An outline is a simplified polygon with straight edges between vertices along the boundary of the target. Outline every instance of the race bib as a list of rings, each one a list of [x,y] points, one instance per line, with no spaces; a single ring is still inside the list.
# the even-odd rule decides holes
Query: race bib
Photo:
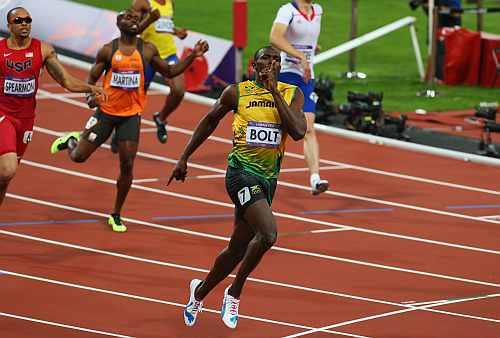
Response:
[[[312,46],[306,45],[298,45],[294,44],[293,47],[304,54],[308,62],[311,62],[313,57],[313,53]],[[286,54],[286,56],[285,61],[293,63],[297,64],[301,61],[297,58],[288,54]]]
[[[23,136],[23,143],[26,144],[30,143],[32,139],[33,135],[33,131],[25,131],[24,135]]]
[[[249,187],[244,187],[238,191],[238,197],[241,207],[251,199]]]
[[[173,34],[174,32],[174,23],[172,17],[160,17],[155,23],[155,28],[156,32],[163,33],[169,33]]]
[[[276,148],[280,145],[282,136],[281,129],[281,125],[273,123],[249,121],[248,124],[246,134],[246,144],[249,146],[261,147],[272,148]]]
[[[130,90],[136,89],[140,87],[141,74],[137,71],[113,71],[112,74],[110,83],[112,87]]]
[[[91,116],[87,122],[85,126],[85,130],[86,128],[87,130],[92,128],[93,127],[98,123],[98,119],[96,117],[92,116]]]
[[[35,78],[28,78],[24,79],[14,78],[5,78],[4,85],[4,94],[7,95],[19,96],[24,97],[33,96],[35,92],[36,83]]]

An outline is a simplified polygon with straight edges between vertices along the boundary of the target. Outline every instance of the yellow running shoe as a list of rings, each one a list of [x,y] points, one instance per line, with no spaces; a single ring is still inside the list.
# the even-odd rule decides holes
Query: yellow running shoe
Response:
[[[80,132],[71,132],[64,135],[56,139],[52,144],[50,150],[51,154],[54,154],[60,151],[68,148],[68,143],[71,138],[73,138],[78,142],[80,139]]]
[[[108,219],[108,224],[111,225],[113,231],[116,232],[125,232],[127,231],[127,227],[121,222],[121,218],[120,215],[116,214],[111,214]]]

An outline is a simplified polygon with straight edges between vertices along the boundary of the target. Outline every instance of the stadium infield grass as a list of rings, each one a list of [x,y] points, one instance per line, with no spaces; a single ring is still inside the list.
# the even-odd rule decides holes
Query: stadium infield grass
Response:
[[[316,75],[322,74],[330,76],[335,82],[334,100],[338,103],[346,102],[347,90],[363,92],[372,91],[384,92],[383,106],[386,111],[409,112],[418,108],[430,111],[442,111],[470,109],[482,101],[500,101],[500,89],[496,89],[465,86],[435,86],[440,96],[433,99],[417,96],[416,93],[428,87],[420,81],[408,29],[404,28],[357,48],[356,56],[356,70],[368,74],[368,78],[364,80],[346,80],[341,76],[348,69],[348,53],[315,66]],[[212,0],[201,6],[201,0],[178,0],[176,4],[175,20],[177,25],[192,30],[232,40],[232,0]],[[417,20],[417,32],[422,52],[426,56],[427,19],[422,10],[411,11],[406,0],[371,0],[359,2],[358,36],[407,16],[415,16]],[[349,40],[351,0],[324,0],[316,1],[322,5],[324,12],[320,41],[323,51]],[[256,49],[267,44],[270,29],[278,8],[286,0],[248,0],[249,30],[248,46],[244,52],[244,70],[248,60]],[[131,0],[75,0],[89,5],[117,10],[125,9],[131,4]],[[500,13],[493,13],[484,16],[484,31],[500,35]],[[473,31],[476,26],[475,15],[463,16],[463,26]],[[499,0],[483,0],[485,7],[500,7]],[[464,7],[473,6],[465,1],[462,1]]]

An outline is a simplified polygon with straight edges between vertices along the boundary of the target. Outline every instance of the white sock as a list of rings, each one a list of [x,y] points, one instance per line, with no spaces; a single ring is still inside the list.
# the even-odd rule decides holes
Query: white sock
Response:
[[[320,181],[320,177],[318,173],[313,173],[315,174],[311,174],[310,179],[310,181],[311,187],[315,188],[316,184]]]

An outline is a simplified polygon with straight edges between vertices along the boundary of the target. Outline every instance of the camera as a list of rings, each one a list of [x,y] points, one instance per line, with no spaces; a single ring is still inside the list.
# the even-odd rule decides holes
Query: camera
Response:
[[[346,116],[344,124],[347,129],[370,133],[377,133],[378,125],[381,125],[383,92],[377,93],[373,92],[363,93],[348,91],[347,98],[348,103],[339,105],[338,108],[338,112]]]
[[[484,119],[483,129],[481,133],[480,141],[478,147],[478,154],[493,157],[500,158],[500,154],[496,148],[492,141],[491,133],[500,133],[500,124],[496,122],[496,115],[498,111],[498,102],[482,102],[477,106],[475,107],[475,111],[474,116],[481,119]]]
[[[383,92],[375,92],[361,93],[349,91],[347,94],[347,99],[348,103],[342,104],[337,107],[338,113],[345,115],[344,125],[347,129],[377,135],[406,140],[410,138],[405,134],[407,117],[403,115],[396,117],[385,115],[382,108]]]
[[[334,92],[335,84],[331,77],[321,74],[316,78],[315,82],[314,92],[317,97],[316,108],[317,110],[316,119],[317,123],[330,124],[332,119],[336,112],[336,108],[334,102]]]
[[[427,0],[411,0],[409,1],[409,5],[411,9],[411,10],[415,10],[419,7],[425,3],[427,3]]]
[[[496,102],[482,102],[475,108],[476,110],[474,116],[479,118],[483,118],[487,120],[494,121],[492,122],[496,121],[496,115],[498,111],[498,103]]]

